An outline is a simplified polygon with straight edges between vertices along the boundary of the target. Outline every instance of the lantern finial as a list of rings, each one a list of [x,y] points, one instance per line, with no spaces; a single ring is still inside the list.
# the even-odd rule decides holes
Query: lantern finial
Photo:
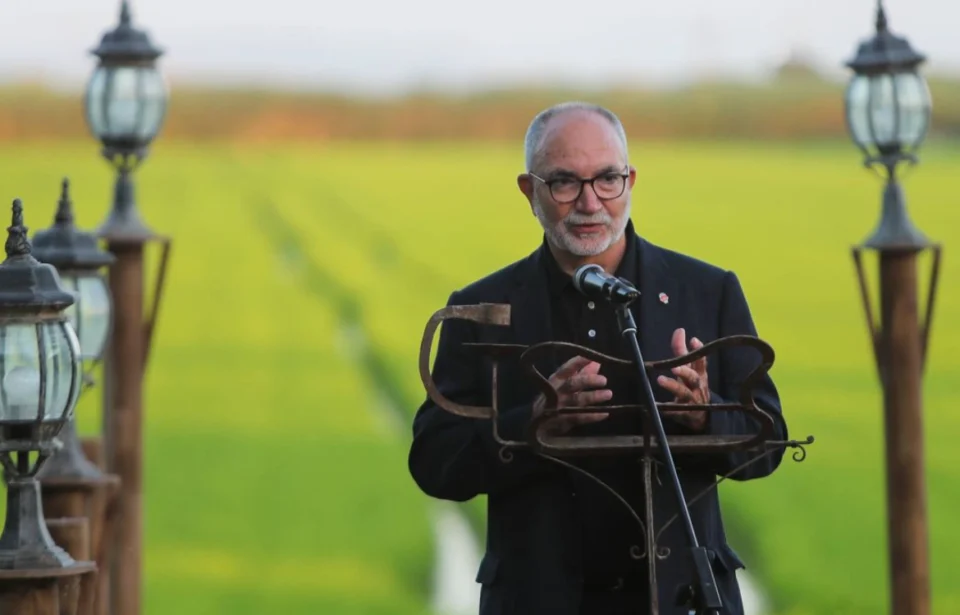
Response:
[[[878,33],[887,32],[888,28],[887,18],[883,4],[883,0],[878,0],[877,5],[877,10],[876,29]]]
[[[132,22],[130,11],[129,4],[127,0],[123,0],[121,4],[120,19],[120,25],[124,25],[129,26]]]
[[[61,197],[58,203],[58,208],[55,217],[55,223],[59,225],[70,225],[74,222],[74,218],[72,208],[72,201],[69,195],[69,179],[65,177],[62,181]]]
[[[12,218],[12,224],[8,228],[8,237],[6,241],[5,248],[8,259],[30,255],[30,244],[27,238],[27,229],[23,223],[23,209],[21,199],[18,198],[13,201],[12,209],[13,213]]]

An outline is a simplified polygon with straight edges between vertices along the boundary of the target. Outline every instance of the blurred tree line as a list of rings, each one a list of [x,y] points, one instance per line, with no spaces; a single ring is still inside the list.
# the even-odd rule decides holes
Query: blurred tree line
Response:
[[[817,139],[846,138],[843,103],[845,83],[828,80],[802,67],[784,65],[773,80],[760,84],[704,82],[670,90],[621,89],[589,92],[562,88],[508,89],[461,95],[426,91],[390,98],[360,97],[318,92],[293,92],[247,89],[215,89],[173,84],[169,114],[162,132],[162,139],[251,141],[349,139],[372,140],[433,140],[440,139],[517,140],[535,112],[560,100],[584,98],[607,105],[619,114],[632,137],[651,139]],[[59,93],[35,85],[25,84],[0,88],[0,140],[7,142],[51,138],[87,138],[82,92]],[[934,104],[933,135],[960,136],[960,79],[930,77]]]

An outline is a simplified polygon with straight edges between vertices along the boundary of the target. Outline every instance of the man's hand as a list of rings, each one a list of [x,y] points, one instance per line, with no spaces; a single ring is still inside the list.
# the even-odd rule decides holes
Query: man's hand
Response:
[[[675,380],[662,375],[658,379],[658,384],[675,395],[675,402],[693,404],[708,404],[711,398],[707,373],[707,357],[701,357],[689,365],[683,365],[672,369],[672,373],[677,376]],[[676,411],[663,414],[679,420],[696,431],[701,431],[706,425],[708,411]],[[675,330],[671,342],[671,347],[676,356],[684,355],[703,346],[696,337],[691,340],[690,349],[687,348],[685,330],[681,328]]]
[[[584,406],[595,405],[612,398],[612,390],[598,388],[607,385],[607,378],[599,374],[600,364],[578,355],[564,363],[548,379],[559,395],[559,407]],[[607,418],[610,413],[565,414],[549,420],[545,428],[550,435],[562,435],[577,425],[598,422]],[[533,419],[539,417],[545,410],[545,398],[541,393],[533,403]]]

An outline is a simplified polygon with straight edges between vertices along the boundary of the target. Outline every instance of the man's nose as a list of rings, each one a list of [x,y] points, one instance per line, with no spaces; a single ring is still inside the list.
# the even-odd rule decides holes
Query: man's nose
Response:
[[[600,211],[603,207],[603,203],[598,196],[592,184],[586,182],[583,186],[581,194],[577,201],[577,210],[584,213],[594,213]]]

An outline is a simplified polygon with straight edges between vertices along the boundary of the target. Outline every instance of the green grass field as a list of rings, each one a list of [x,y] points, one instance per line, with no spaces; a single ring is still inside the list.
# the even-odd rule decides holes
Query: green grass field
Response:
[[[541,233],[513,181],[523,161],[520,144],[350,144],[303,146],[197,146],[160,143],[138,176],[139,202],[151,226],[175,238],[171,267],[147,384],[145,613],[275,613],[426,614],[433,547],[428,502],[406,475],[407,418],[398,426],[387,405],[411,415],[423,395],[415,367],[424,322],[452,290],[533,250]],[[778,350],[774,369],[793,437],[817,436],[804,464],[787,461],[774,477],[752,483],[723,485],[724,503],[733,544],[771,595],[778,615],[877,615],[887,608],[881,402],[849,250],[878,220],[881,184],[859,166],[859,156],[847,143],[810,145],[635,143],[632,158],[640,173],[634,196],[634,220],[646,238],[737,271],[745,287],[761,335]],[[960,611],[960,588],[951,579],[960,533],[951,513],[960,507],[960,456],[953,441],[960,390],[954,379],[960,364],[960,293],[957,288],[960,212],[953,201],[960,185],[956,147],[931,147],[904,184],[915,222],[947,247],[925,383],[929,508],[935,614]],[[61,176],[71,176],[80,225],[93,228],[105,215],[113,178],[91,143],[52,143],[0,148],[1,199],[23,198],[30,232],[51,224]],[[82,432],[98,425],[96,391],[80,405]]]

